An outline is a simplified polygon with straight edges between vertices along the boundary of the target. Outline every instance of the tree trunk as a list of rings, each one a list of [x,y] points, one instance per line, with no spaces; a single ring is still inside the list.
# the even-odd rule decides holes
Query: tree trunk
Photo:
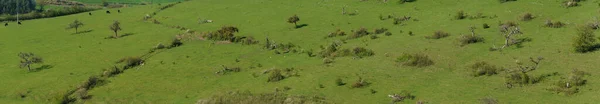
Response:
[[[75,28],[76,32],[75,31],[76,35],[78,32],[78,28],[77,27]]]
[[[31,71],[30,64],[28,64],[27,67],[28,67],[28,71]]]
[[[297,28],[298,27],[297,22],[294,22],[295,27]]]
[[[114,31],[115,33],[115,38],[118,38],[118,31]]]

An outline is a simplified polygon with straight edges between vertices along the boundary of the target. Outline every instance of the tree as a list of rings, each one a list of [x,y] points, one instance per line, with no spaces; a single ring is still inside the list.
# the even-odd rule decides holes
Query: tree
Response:
[[[46,0],[36,0],[36,2],[40,7],[40,9],[38,10],[43,11],[45,6],[48,5],[48,1]]]
[[[27,13],[32,11],[35,10],[36,4],[35,0],[0,0],[0,14],[14,14],[12,15],[19,13]]]
[[[20,67],[21,68],[27,67],[29,72],[30,70],[31,72],[31,64],[42,63],[43,61],[44,60],[40,57],[36,56],[32,53],[26,53],[20,52],[18,56],[21,58]]]
[[[500,31],[505,39],[505,44],[500,48],[502,49],[509,46],[514,44],[517,43],[517,39],[516,41],[513,36],[520,34],[522,34],[522,33],[517,25],[513,23],[507,23],[500,26]]]
[[[295,26],[299,26],[297,24],[298,21],[300,21],[299,17],[296,15],[293,16],[287,19],[289,20],[286,22],[290,23],[294,23]]]
[[[591,51],[595,48],[596,42],[594,31],[592,28],[581,26],[580,25],[577,29],[577,35],[574,39],[574,45],[573,43],[576,52],[584,53],[587,52]]]
[[[74,33],[78,33],[78,28],[84,25],[83,23],[77,20],[76,20],[70,24],[69,25],[67,28],[68,29],[73,29],[73,28],[77,31]]]
[[[112,30],[115,34],[114,38],[118,38],[118,31],[122,30],[120,26],[120,22],[116,21],[115,20],[113,24],[109,26],[110,30]]]

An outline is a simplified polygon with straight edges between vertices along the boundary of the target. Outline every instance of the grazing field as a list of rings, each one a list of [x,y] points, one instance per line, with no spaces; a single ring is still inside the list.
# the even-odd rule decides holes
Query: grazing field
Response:
[[[271,93],[283,93],[288,95],[318,97],[329,103],[355,104],[388,103],[392,102],[390,95],[408,92],[415,98],[401,99],[395,103],[411,104],[418,102],[437,104],[505,103],[580,104],[599,102],[600,84],[598,79],[600,64],[600,53],[596,51],[581,53],[575,51],[573,44],[577,36],[582,33],[579,26],[586,26],[597,21],[598,3],[594,0],[578,2],[578,6],[566,8],[561,1],[521,0],[501,3],[496,0],[417,0],[400,4],[395,0],[385,3],[380,0],[300,0],[191,0],[173,4],[165,9],[166,4],[120,8],[122,14],[114,11],[107,15],[104,10],[93,11],[91,16],[85,13],[53,18],[25,21],[19,26],[14,23],[0,29],[0,93],[0,102],[15,103],[44,103],[62,101],[60,97],[69,90],[80,89],[79,85],[93,75],[103,75],[104,69],[110,68],[123,57],[144,55],[159,43],[169,45],[176,35],[184,44],[150,52],[151,56],[143,58],[143,64],[137,65],[114,76],[106,77],[105,83],[84,91],[91,97],[77,99],[76,103],[195,103],[204,101],[215,95],[225,94],[231,91],[247,91],[258,94]],[[34,64],[32,73],[19,67],[18,52],[32,52],[44,58],[44,64]],[[505,42],[500,23],[514,22],[522,34],[514,36],[515,44],[501,49]],[[557,93],[551,89],[563,85],[562,80],[574,80],[573,68],[587,72],[582,85],[567,82],[565,89],[578,91],[572,94]],[[227,33],[255,38],[259,43],[248,45],[230,38],[222,40],[206,36]],[[493,74],[474,77],[472,67],[482,61],[497,67]],[[114,39],[105,39],[113,34],[108,26],[118,19],[123,27],[119,34],[134,34]],[[512,70],[527,70],[517,74],[519,78],[527,77],[525,84],[511,83]],[[80,33],[64,28],[76,19],[86,24],[79,29]],[[484,40],[462,45],[460,39],[467,36],[478,36]],[[225,26],[235,26],[240,32],[216,31]],[[291,49],[281,44],[271,50],[272,43],[295,44]],[[332,45],[340,44],[332,54],[324,54]],[[371,33],[363,37],[357,36],[362,27]],[[274,73],[281,69],[282,79],[272,80]],[[346,32],[344,36],[327,36],[338,30]],[[290,16],[298,15],[299,20],[296,24]],[[364,55],[362,48],[375,54]],[[388,31],[375,34],[381,27]],[[148,19],[144,20],[145,14],[152,14]],[[35,69],[43,65],[51,67]],[[550,26],[546,20],[554,21]],[[88,3],[96,3],[91,1],[79,0]],[[337,83],[338,78],[345,84]],[[458,15],[460,10],[466,15]],[[483,24],[488,24],[489,28],[484,28]],[[469,27],[474,27],[473,34]],[[543,56],[541,61],[535,59]],[[532,68],[537,62],[539,66]],[[525,16],[529,12],[532,16]]]

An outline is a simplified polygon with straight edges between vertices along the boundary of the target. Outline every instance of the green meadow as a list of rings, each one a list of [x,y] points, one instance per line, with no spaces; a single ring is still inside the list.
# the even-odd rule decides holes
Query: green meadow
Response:
[[[330,103],[353,104],[377,104],[393,102],[388,95],[408,91],[415,99],[406,99],[395,103],[410,104],[421,101],[431,104],[479,104],[483,98],[493,98],[500,104],[591,104],[599,101],[600,82],[597,71],[600,67],[600,53],[596,51],[581,53],[574,51],[573,44],[577,35],[577,27],[594,21],[599,12],[597,0],[580,1],[578,6],[565,8],[562,0],[521,0],[501,3],[496,0],[417,0],[400,4],[395,0],[390,0],[386,3],[379,0],[193,0],[177,3],[173,0],[155,0],[162,5],[142,5],[118,9],[123,12],[117,14],[116,9],[105,9],[95,11],[58,17],[23,21],[21,26],[9,21],[9,26],[0,27],[0,93],[0,101],[8,104],[19,103],[60,103],[60,97],[69,91],[77,88],[91,76],[103,74],[104,69],[113,67],[117,61],[125,57],[145,55],[158,44],[168,44],[179,35],[195,31],[191,38],[184,38],[181,46],[159,50],[144,58],[143,64],[126,70],[118,75],[107,77],[105,83],[87,90],[89,98],[76,101],[75,103],[165,103],[188,104],[232,91],[248,91],[256,94],[277,92],[290,95],[319,97]],[[531,64],[529,57],[544,57],[537,69],[527,74],[535,76],[557,73],[533,84],[516,85],[507,89],[506,82],[509,69],[517,69],[516,61]],[[354,57],[335,57],[332,63],[324,63],[325,58],[319,56],[311,57],[304,52],[312,51],[316,54],[334,42],[341,43],[340,49],[362,47],[373,51],[374,55],[360,58]],[[234,26],[240,30],[234,35],[252,37],[257,40],[259,44],[247,45],[239,43],[218,41],[195,37],[219,29],[224,26]],[[566,78],[573,69],[587,72],[585,85],[577,86],[578,92],[570,95],[558,94],[549,90],[562,78]],[[531,40],[496,51],[489,50],[504,45],[505,38],[500,31],[500,22],[515,21],[523,34],[514,37]],[[404,54],[420,53],[427,55],[435,64],[423,67],[406,66],[396,60]],[[348,36],[326,37],[338,29],[349,35],[361,28],[366,28],[369,32],[385,27],[391,35],[377,34],[377,38],[366,36],[348,40]],[[494,75],[474,77],[470,67],[481,60],[505,69]],[[44,59],[44,63],[32,64],[33,72],[19,66],[19,52],[32,52]],[[276,43],[294,44],[299,52],[281,53],[264,48],[267,39]],[[287,69],[297,71],[297,76],[287,76],[282,80],[268,83],[270,69]],[[471,25],[477,35],[483,37],[485,41],[461,46],[458,39],[471,33]],[[121,23],[120,35],[129,34],[115,39],[106,38],[115,34],[108,27],[116,20]],[[396,17],[410,16],[411,20],[395,25],[393,19],[379,19],[388,15]],[[65,29],[74,19],[84,23],[77,34],[74,29]],[[547,20],[560,21],[566,25],[560,28],[543,27]],[[484,18],[454,19],[459,10],[470,16],[481,14]],[[216,74],[223,66],[241,68],[239,72]],[[437,31],[444,31],[451,35],[438,39],[427,39]],[[360,77],[370,84],[359,88],[351,87]],[[297,14],[299,28],[287,22],[288,18]],[[532,13],[534,18],[529,21],[522,21],[519,17],[526,13]],[[150,2],[141,0],[114,0],[125,3]],[[101,0],[76,0],[85,3],[99,4]],[[346,85],[336,85],[336,79],[341,79]],[[144,16],[155,13],[150,20],[144,20]],[[158,9],[168,4],[174,5],[163,10]],[[482,27],[483,23],[491,25],[487,29]],[[209,19],[212,23],[198,23]],[[173,27],[186,27],[181,30]],[[106,15],[105,10],[113,12]],[[341,14],[344,9],[348,14]]]

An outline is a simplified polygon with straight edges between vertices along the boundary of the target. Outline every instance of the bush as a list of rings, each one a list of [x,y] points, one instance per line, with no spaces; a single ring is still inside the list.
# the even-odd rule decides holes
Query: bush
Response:
[[[526,13],[522,15],[518,18],[522,21],[529,21],[535,18],[534,17],[531,13]]]
[[[233,41],[234,37],[234,33],[240,32],[238,31],[240,30],[236,27],[230,26],[223,26],[223,27],[215,32],[207,33],[209,34],[204,35],[204,37],[210,40],[221,41]]]
[[[386,28],[378,28],[380,29],[375,29],[374,32],[374,34],[381,34],[389,30]]]
[[[248,45],[257,44],[260,42],[253,37],[246,37],[248,38],[243,38],[241,41],[241,43],[244,45]]]
[[[391,36],[393,34],[390,32],[385,32],[385,36]]]
[[[484,29],[490,28],[490,26],[486,23],[484,23],[483,26]]]
[[[579,92],[579,86],[582,86],[586,84],[587,80],[583,79],[584,76],[589,75],[590,75],[589,73],[577,70],[578,69],[574,69],[568,74],[567,78],[563,78],[553,85],[553,87],[548,90],[553,91],[557,93],[562,93],[566,95],[571,95],[576,93]]]
[[[552,22],[552,20],[547,20],[544,25],[545,27],[556,28],[560,28],[564,26],[565,24],[559,21]]]
[[[99,8],[91,8],[79,6],[74,6],[70,7],[66,7],[61,9],[57,9],[47,10],[43,12],[32,12],[25,14],[20,14],[19,16],[19,20],[27,20],[43,18],[48,18],[62,16],[67,15],[74,14],[91,11],[101,9]],[[0,16],[0,22],[3,21],[16,21],[17,19],[16,15],[2,15],[4,16]]]
[[[589,52],[595,50],[597,46],[596,40],[593,29],[581,26],[580,25],[577,29],[577,36],[573,39],[575,40],[573,44],[575,51],[581,53]]]
[[[235,92],[230,92],[223,94],[213,95],[212,97],[204,99],[201,99],[196,102],[196,104],[328,104],[325,100],[324,98],[314,96],[310,97],[304,96],[293,96],[287,95],[283,93],[269,93],[255,94],[245,91],[247,92],[241,92],[237,91]]]
[[[180,46],[184,43],[181,42],[181,39],[177,38],[174,38],[171,43],[170,47],[168,48],[172,48]]]
[[[335,84],[338,86],[342,86],[347,84],[343,82],[342,79],[339,78],[335,80]]]
[[[491,65],[486,62],[482,61],[481,61],[474,64],[470,67],[472,71],[472,75],[476,77],[485,75],[489,76],[493,75],[498,74],[498,72],[500,68],[496,67],[495,65]]]
[[[84,81],[82,85],[79,86],[79,89],[90,89],[94,88],[98,86],[104,85],[106,82],[104,78],[95,76],[92,76],[87,79],[89,80]]]
[[[401,94],[396,94],[388,95],[388,98],[389,96],[392,100],[392,103],[400,102],[405,100],[406,99],[413,99],[416,97],[410,93],[411,92],[405,91],[404,90],[399,93]]]
[[[518,1],[516,0],[499,0],[500,3],[503,3],[513,1]]]
[[[408,66],[420,67],[424,67],[429,66],[434,64],[434,63],[428,56],[423,54],[418,53],[416,54],[404,54],[401,56],[397,58],[396,62],[398,62],[403,65]]]
[[[358,78],[360,79],[356,80],[358,81],[351,85],[353,86],[350,87],[355,88],[361,88],[367,86],[369,83],[365,81],[365,80],[360,77]]]
[[[563,2],[563,5],[568,8],[571,7],[579,6],[578,2],[582,1],[580,0],[567,0]]]
[[[329,33],[330,34],[326,37],[331,37],[344,36],[347,34],[339,29],[338,28],[335,32]]]
[[[458,40],[460,42],[461,46],[468,45],[466,44],[471,44],[475,43],[482,42],[484,41],[483,37],[482,37],[475,35],[465,35],[461,36]]]
[[[446,37],[448,37],[450,34],[440,30],[436,31],[432,36],[426,36],[427,39],[440,39]]]
[[[268,82],[275,82],[280,81],[286,78],[285,77],[285,76],[282,75],[281,70],[277,69],[275,69],[270,72],[270,76],[268,78]]]
[[[482,104],[498,104],[498,100],[494,98],[490,97],[484,97],[486,98],[479,99]]]
[[[334,52],[336,53],[335,56],[336,57],[353,56],[357,58],[361,58],[371,56],[375,55],[374,54],[374,52],[372,50],[366,49],[362,47],[356,47],[351,50],[349,49],[344,49]]]
[[[124,65],[123,69],[128,69],[134,67],[135,67],[142,64],[143,62],[144,64],[144,60],[140,57],[125,57],[118,61],[118,63],[125,63],[125,67]]]
[[[366,28],[361,28],[355,31],[352,32],[354,33],[347,38],[349,39],[353,39],[358,38],[369,35],[372,33],[368,32]]]
[[[465,18],[469,16],[465,15],[467,14],[463,12],[465,11],[459,10],[461,11],[458,11],[454,17],[454,19],[459,20],[465,19]]]

